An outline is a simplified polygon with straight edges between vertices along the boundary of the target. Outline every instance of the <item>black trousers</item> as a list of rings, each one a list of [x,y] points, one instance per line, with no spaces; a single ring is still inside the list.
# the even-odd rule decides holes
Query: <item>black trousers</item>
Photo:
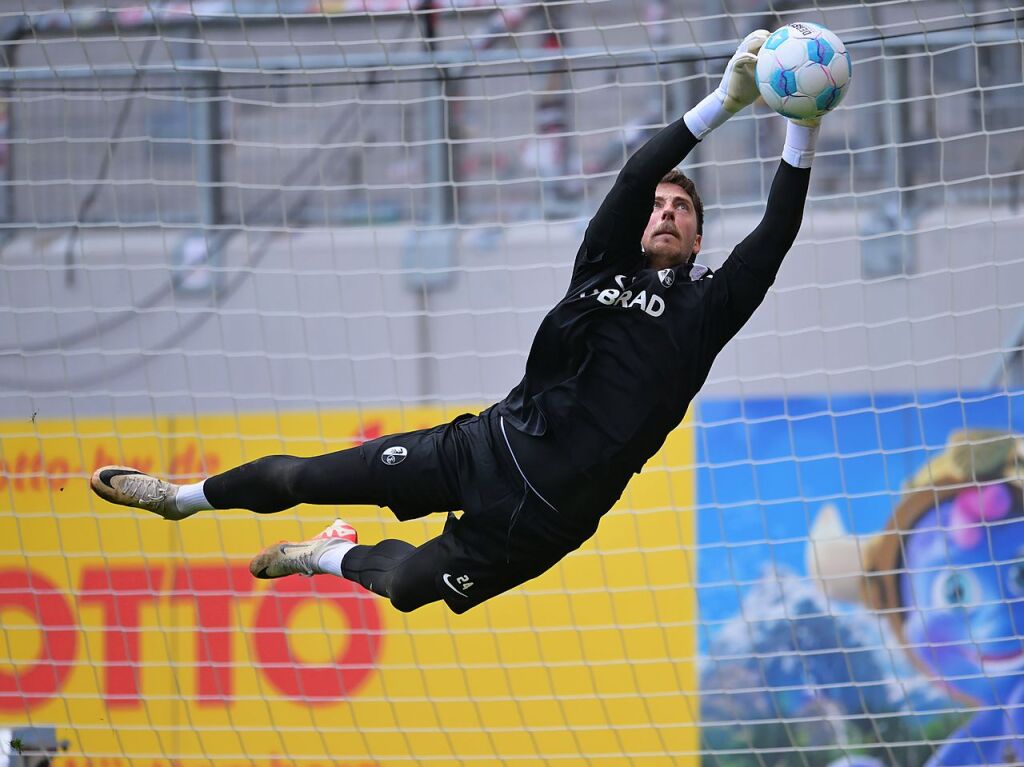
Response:
[[[440,599],[459,614],[489,598],[541,574],[593,534],[601,508],[590,523],[567,519],[533,491],[518,469],[503,434],[495,407],[478,416],[464,415],[434,428],[381,437],[356,448],[310,458],[279,455],[264,457],[209,478],[204,485],[205,496],[215,508],[239,508],[270,514],[301,503],[388,506],[401,521],[436,513],[463,510],[461,518],[449,513],[443,533],[418,547],[390,538],[371,546],[357,545],[344,556],[343,576],[388,599],[398,610],[409,611]]]

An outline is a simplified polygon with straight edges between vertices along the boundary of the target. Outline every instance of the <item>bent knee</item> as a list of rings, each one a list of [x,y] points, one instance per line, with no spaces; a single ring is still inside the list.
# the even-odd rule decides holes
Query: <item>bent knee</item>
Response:
[[[405,599],[394,596],[392,596],[390,601],[394,608],[403,613],[409,613],[426,604],[426,602],[409,600],[408,602]]]
[[[440,597],[433,578],[418,577],[409,573],[404,572],[400,566],[392,581],[390,591],[390,601],[397,610],[408,613],[434,601],[438,601]]]
[[[255,495],[246,506],[256,513],[275,513],[291,507],[299,502],[294,490],[296,467],[302,459],[287,455],[268,455],[255,460],[248,464],[248,468],[252,475],[260,478]]]

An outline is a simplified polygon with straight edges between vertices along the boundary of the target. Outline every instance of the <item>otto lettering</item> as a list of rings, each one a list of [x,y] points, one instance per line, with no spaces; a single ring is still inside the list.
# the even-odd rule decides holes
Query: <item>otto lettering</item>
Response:
[[[313,585],[313,579],[281,579],[258,591],[245,566],[227,566],[222,562],[165,564],[144,562],[117,565],[99,562],[85,565],[71,589],[57,584],[39,571],[24,567],[0,569],[0,622],[13,610],[28,616],[38,637],[39,650],[34,659],[0,666],[0,715],[24,714],[61,698],[72,672],[86,662],[95,661],[102,705],[121,710],[143,710],[155,679],[143,671],[152,663],[145,655],[153,650],[143,640],[153,610],[182,606],[192,607],[193,687],[198,707],[231,707],[241,697],[234,686],[242,668],[250,665],[261,680],[281,696],[306,705],[331,705],[353,696],[372,678],[380,654],[383,617],[377,602],[364,600],[357,585],[340,578]],[[328,663],[332,672],[325,673],[324,664],[301,661],[292,646],[295,638],[288,629],[293,615],[310,605],[338,612],[348,626],[349,640]],[[251,653],[243,663],[235,658],[241,633],[251,640]],[[95,648],[87,649],[84,634],[100,632]],[[461,576],[462,589],[473,586],[468,576]],[[241,615],[254,615],[240,626]],[[242,603],[252,604],[252,610],[242,610]]]

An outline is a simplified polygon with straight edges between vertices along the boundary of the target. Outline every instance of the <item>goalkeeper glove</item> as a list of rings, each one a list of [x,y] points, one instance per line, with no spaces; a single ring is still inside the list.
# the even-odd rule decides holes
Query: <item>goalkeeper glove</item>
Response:
[[[769,35],[767,30],[759,29],[747,35],[741,43],[727,65],[722,81],[714,91],[684,115],[684,120],[687,126],[698,139],[702,139],[712,130],[722,124],[734,114],[755,101],[759,95],[755,74],[757,54]]]

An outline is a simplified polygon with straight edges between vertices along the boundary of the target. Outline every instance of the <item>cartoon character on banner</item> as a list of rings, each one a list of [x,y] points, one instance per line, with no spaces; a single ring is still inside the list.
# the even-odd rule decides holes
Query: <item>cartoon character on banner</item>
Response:
[[[905,486],[904,496],[881,533],[860,538],[846,532],[834,507],[824,507],[814,523],[807,552],[807,569],[829,597],[859,602],[886,616],[915,664],[949,694],[979,712],[952,734],[928,762],[928,766],[1024,764],[1024,442],[1002,432],[970,430],[953,433],[944,452],[924,466]]]

